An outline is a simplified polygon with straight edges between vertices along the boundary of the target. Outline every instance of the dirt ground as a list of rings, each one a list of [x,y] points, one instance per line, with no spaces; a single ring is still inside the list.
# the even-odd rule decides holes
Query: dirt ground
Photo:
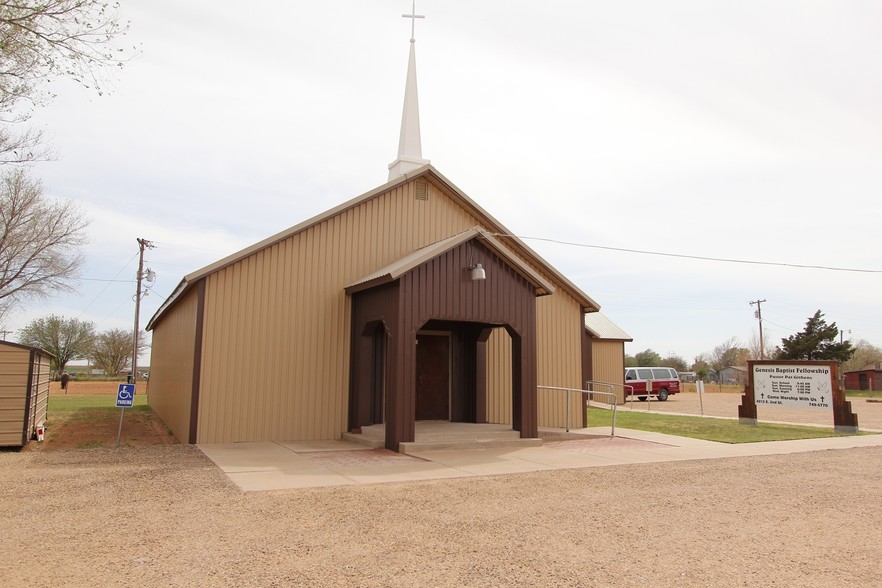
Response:
[[[53,451],[0,451],[0,584],[72,586],[457,586],[737,587],[746,586],[826,587],[878,586],[882,565],[882,510],[880,506],[881,447],[794,454],[552,471],[502,476],[268,492],[241,492],[195,447],[183,444]],[[705,412],[732,413],[738,394],[706,395]],[[697,399],[685,394],[652,406],[688,412]]]
[[[836,450],[787,455],[688,461],[419,482],[265,492],[241,492],[194,446],[168,445],[151,447],[0,454],[0,582],[6,586],[430,586],[434,587],[489,586],[703,587],[770,586],[807,587],[878,586],[882,563],[882,510],[879,501],[882,448]]]
[[[108,447],[116,448],[116,440],[119,432],[120,408],[109,411],[96,411],[86,410],[72,418],[62,418],[50,412],[47,422],[46,436],[43,442],[32,441],[23,450],[28,451],[59,451],[63,450]],[[165,425],[152,411],[134,410],[126,410],[123,416],[123,427],[119,445],[127,447],[139,447],[156,445],[173,444],[178,442]],[[69,384],[67,394],[74,395],[101,395],[107,397],[107,406],[114,407],[119,382],[81,382],[73,381]],[[65,396],[58,382],[50,382],[50,396]],[[146,394],[146,384],[139,382],[136,394]]]

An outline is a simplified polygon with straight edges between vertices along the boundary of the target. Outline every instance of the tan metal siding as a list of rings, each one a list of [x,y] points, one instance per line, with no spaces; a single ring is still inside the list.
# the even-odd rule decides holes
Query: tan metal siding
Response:
[[[624,343],[620,341],[604,341],[594,339],[592,343],[592,356],[593,380],[603,382],[613,383],[620,385],[610,389],[603,387],[595,387],[596,390],[607,392],[611,391],[616,393],[619,403],[624,403],[624,390],[621,386],[624,382]]]
[[[47,417],[50,377],[51,379],[51,356],[41,350],[10,343],[0,343],[0,446],[22,446],[29,441],[37,426],[45,423]]]
[[[28,419],[27,428],[29,439],[37,425],[44,424],[47,419],[50,381],[51,377],[51,357],[44,353],[34,351],[30,385],[30,405],[28,411]]]
[[[25,414],[28,377],[28,369],[30,361],[30,351],[26,349],[11,347],[0,345],[0,445],[21,446]]]
[[[184,443],[188,441],[190,421],[190,403],[194,370],[194,343],[196,336],[197,291],[193,290],[178,302],[153,330],[150,379],[149,384],[149,404],[154,411],[166,424],[178,440]]]
[[[511,338],[504,328],[495,328],[488,340],[487,349],[488,358],[487,365],[487,418],[489,423],[506,424],[512,423],[512,347]]]
[[[476,220],[430,183],[428,200],[416,200],[412,182],[341,213],[210,275],[207,279],[198,442],[327,439],[339,438],[346,426],[349,377],[349,303],[343,289],[347,284],[420,248],[476,225]]]
[[[582,367],[581,362],[582,310],[579,303],[565,292],[558,290],[554,295],[538,298],[537,306],[538,385],[580,389],[584,386],[581,380]],[[538,392],[539,425],[549,427],[564,427],[566,419],[566,392],[542,390]],[[580,413],[572,408],[580,406],[581,394],[572,392],[570,427],[580,427],[582,422]]]

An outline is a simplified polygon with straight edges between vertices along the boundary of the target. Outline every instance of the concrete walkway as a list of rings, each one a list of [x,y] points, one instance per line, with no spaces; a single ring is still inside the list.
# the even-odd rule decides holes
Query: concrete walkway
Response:
[[[519,473],[546,470],[609,466],[673,461],[781,454],[875,446],[882,446],[882,435],[867,435],[791,441],[728,444],[619,428],[615,437],[608,437],[609,428],[573,430],[560,440],[548,440],[540,447],[449,450],[428,451],[406,455],[383,449],[373,449],[347,441],[234,443],[228,444],[203,444],[198,446],[242,491],[259,491],[412,481]]]

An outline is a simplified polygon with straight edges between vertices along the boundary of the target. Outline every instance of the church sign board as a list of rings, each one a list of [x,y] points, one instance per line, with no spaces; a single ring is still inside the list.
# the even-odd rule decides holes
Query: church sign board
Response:
[[[769,361],[748,361],[748,382],[739,410],[739,418],[743,423],[756,424],[757,405],[829,411],[833,419],[835,430],[842,432],[857,432],[857,416],[851,412],[850,402],[845,400],[845,394],[839,385],[839,363],[832,361]]]

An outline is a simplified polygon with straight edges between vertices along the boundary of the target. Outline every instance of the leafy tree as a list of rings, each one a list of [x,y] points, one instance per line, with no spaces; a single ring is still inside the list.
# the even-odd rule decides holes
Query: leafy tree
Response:
[[[693,371],[697,374],[700,369],[705,369],[705,373],[710,366],[705,354],[700,354],[695,357],[693,363],[691,367],[691,371]]]
[[[34,297],[43,298],[56,291],[72,291],[68,281],[75,276],[82,262],[79,249],[85,242],[85,221],[77,205],[71,201],[59,202],[46,199],[39,181],[31,179],[25,169],[18,168],[7,172],[0,180],[0,306],[7,310],[14,304]]]
[[[132,332],[127,330],[117,329],[112,329],[98,334],[95,338],[90,355],[90,358],[95,366],[103,370],[107,374],[116,374],[131,366],[132,353],[133,349]],[[146,333],[140,331],[138,341],[139,355],[148,348]]]
[[[637,360],[634,356],[626,355],[625,354],[624,361],[624,367],[635,367],[640,365],[637,361]]]
[[[132,366],[132,332],[121,329],[111,329],[95,335],[95,340],[92,346],[92,351],[89,356],[96,368],[103,369],[105,374],[117,374]],[[138,356],[147,349],[147,334],[142,330],[138,335]]]
[[[20,330],[18,336],[19,342],[25,345],[41,348],[55,355],[51,365],[53,377],[57,377],[65,368],[70,360],[86,358],[91,350],[94,337],[94,324],[90,322],[76,319],[68,319],[54,314],[48,317],[33,320],[27,326]]]
[[[635,357],[638,366],[643,366],[652,367],[659,366],[661,362],[661,356],[656,352],[651,349],[647,349],[636,354]]]
[[[789,360],[825,360],[846,361],[853,355],[854,351],[850,341],[836,342],[839,332],[835,322],[829,325],[825,322],[822,311],[818,310],[814,315],[807,320],[804,331],[783,339],[778,359]]]
[[[672,354],[667,357],[662,358],[659,365],[666,367],[670,367],[675,369],[679,372],[689,371],[685,360],[681,357],[677,355]]]

